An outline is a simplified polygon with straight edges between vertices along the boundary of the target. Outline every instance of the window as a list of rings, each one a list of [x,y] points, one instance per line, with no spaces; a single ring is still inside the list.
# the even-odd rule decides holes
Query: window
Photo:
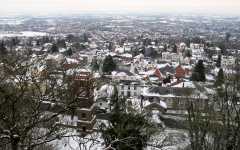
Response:
[[[130,97],[131,95],[130,91],[127,92],[127,97]]]
[[[86,132],[86,127],[84,125],[82,128],[83,133],[84,132]]]
[[[102,103],[100,103],[100,106],[102,106]]]
[[[138,89],[137,88],[135,84],[134,86],[134,90]]]
[[[86,114],[84,113],[82,113],[81,116],[82,118],[86,118]]]

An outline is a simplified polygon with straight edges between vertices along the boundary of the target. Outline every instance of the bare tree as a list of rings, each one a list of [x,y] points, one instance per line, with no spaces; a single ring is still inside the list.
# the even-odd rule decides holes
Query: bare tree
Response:
[[[191,102],[190,103],[188,109],[188,117],[189,129],[191,144],[191,149],[196,150],[236,150],[240,149],[240,98],[239,100],[240,95],[239,91],[240,87],[239,76],[240,78],[239,70],[240,69],[236,68],[234,74],[230,75],[227,79],[224,84],[216,89],[217,93],[214,98],[209,100],[209,106],[204,112],[200,110],[198,106]],[[238,67],[240,65],[235,65]]]
[[[67,71],[59,67],[48,69],[48,68],[45,62],[44,56],[34,56],[24,55],[16,52],[12,52],[5,55],[0,58],[0,112],[0,148],[16,150],[20,149],[31,150],[59,138],[65,134],[65,128],[58,123],[58,116],[69,111],[73,108],[75,96],[72,78],[67,75]]]

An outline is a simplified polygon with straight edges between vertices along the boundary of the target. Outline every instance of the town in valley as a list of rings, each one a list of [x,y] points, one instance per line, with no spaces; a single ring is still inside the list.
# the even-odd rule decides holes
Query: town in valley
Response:
[[[34,15],[0,16],[0,150],[236,150],[240,148],[240,16],[235,15],[229,16],[200,14],[142,13],[89,13],[53,15]]]

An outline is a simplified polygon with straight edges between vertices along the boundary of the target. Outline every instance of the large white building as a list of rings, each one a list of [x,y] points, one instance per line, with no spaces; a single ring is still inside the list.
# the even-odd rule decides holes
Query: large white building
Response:
[[[162,55],[162,60],[170,62],[182,62],[184,58],[183,58],[182,54],[173,53],[167,52],[163,52]]]
[[[226,68],[231,67],[233,67],[235,64],[236,59],[232,56],[222,56],[221,63],[222,67]]]
[[[141,88],[140,82],[136,81],[132,81],[128,80],[130,81],[124,80],[126,81],[122,81],[118,84],[117,89],[118,87],[118,92],[119,96],[130,97],[136,97],[140,96],[142,91],[142,86]]]

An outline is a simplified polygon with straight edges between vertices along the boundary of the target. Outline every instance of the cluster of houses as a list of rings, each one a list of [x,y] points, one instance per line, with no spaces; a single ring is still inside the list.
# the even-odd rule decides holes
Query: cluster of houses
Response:
[[[187,113],[187,109],[189,102],[194,102],[203,111],[208,108],[209,99],[216,93],[211,89],[216,76],[217,75],[207,71],[212,68],[206,65],[206,77],[207,81],[205,83],[200,83],[191,81],[191,75],[196,62],[199,60],[203,60],[207,59],[202,44],[191,44],[189,49],[191,52],[191,57],[184,57],[184,49],[186,49],[186,44],[181,43],[176,54],[169,51],[163,52],[161,57],[154,59],[146,57],[142,54],[137,55],[133,57],[132,55],[123,51],[119,52],[119,48],[114,52],[107,53],[110,55],[118,62],[118,68],[113,71],[111,75],[107,75],[111,80],[111,85],[114,83],[118,90],[118,95],[126,98],[130,100],[138,101],[139,106],[143,109],[158,109],[166,113],[178,115],[178,114],[182,115]],[[97,105],[99,108],[109,110],[109,102],[104,99],[100,96],[98,104],[102,106]],[[230,58],[232,57],[224,57],[229,58],[226,62],[223,55],[223,61],[222,63],[223,67],[228,66],[233,66],[235,65]],[[204,90],[200,87],[204,84]]]
[[[92,42],[84,42],[85,49],[80,51],[68,52],[72,45],[71,43],[65,42],[65,48],[59,48],[57,53],[51,51],[53,44],[47,42],[40,48],[37,44],[33,44],[33,56],[45,56],[46,68],[42,67],[37,70],[42,74],[46,73],[49,69],[52,73],[56,67],[62,67],[66,70],[68,75],[77,74],[80,76],[75,80],[79,87],[79,105],[73,114],[63,114],[60,119],[62,124],[69,126],[78,127],[81,132],[91,132],[96,121],[95,110],[102,110],[99,112],[109,112],[111,108],[110,98],[114,91],[115,86],[119,97],[123,97],[127,99],[128,103],[137,107],[141,110],[151,111],[156,110],[166,114],[179,115],[183,115],[187,113],[189,102],[193,102],[203,111],[208,108],[209,101],[215,93],[212,89],[217,73],[219,69],[215,65],[218,59],[220,48],[211,48],[215,55],[211,58],[207,57],[204,45],[191,43],[188,48],[185,43],[176,44],[176,51],[171,48],[160,45],[151,44],[145,47],[144,50],[140,49],[136,52],[136,43],[125,42],[122,46],[116,44],[111,50],[107,48],[100,49]],[[206,83],[192,82],[191,77],[194,67],[198,60],[203,60],[206,72]],[[221,66],[224,70],[226,74],[232,74],[231,69],[235,64],[237,56],[221,56]],[[111,56],[118,67],[109,74],[102,73],[102,63],[106,56]],[[91,62],[96,59],[100,66],[98,70],[91,70]],[[101,83],[102,87],[94,88],[93,79]],[[52,103],[45,103],[44,107],[49,108]]]
[[[96,47],[90,46],[88,50],[77,52],[70,56],[65,56],[62,52],[54,54],[48,54],[47,59],[50,60],[57,60],[57,64],[62,64],[58,61],[64,62],[65,67],[69,68],[76,66],[86,69],[90,72],[91,68],[90,64],[94,58],[101,63],[107,55],[110,55],[117,64],[117,68],[110,73],[112,74],[104,74],[101,69],[101,64],[99,70],[93,72],[93,76],[101,81],[101,77],[108,78],[106,85],[115,85],[118,91],[118,95],[127,99],[137,101],[141,109],[153,109],[157,108],[165,113],[182,114],[186,113],[189,102],[194,102],[203,110],[208,107],[209,100],[214,93],[214,92],[211,88],[218,72],[213,72],[215,66],[216,60],[214,56],[210,59],[208,58],[206,53],[204,50],[204,45],[191,43],[189,48],[185,43],[180,43],[177,47],[177,51],[173,53],[172,49],[167,49],[166,51],[162,51],[162,46],[152,46],[151,48],[157,52],[158,57],[155,58],[149,57],[140,52],[136,55],[133,55],[131,46],[135,46],[135,43],[128,43],[121,46],[117,46],[112,50],[107,49],[103,50],[96,49]],[[204,83],[193,82],[190,78],[194,67],[198,60],[204,60],[206,69],[206,78],[208,80]],[[109,99],[110,97],[109,90],[100,90],[96,92],[96,107],[106,112],[110,110],[110,104]],[[227,74],[229,72],[229,68],[235,65],[236,58],[233,56],[222,56],[222,68],[225,68]],[[206,87],[203,91],[198,84],[202,84]],[[219,48],[215,48],[216,56],[219,52]],[[185,55],[186,51],[188,51],[190,55]],[[208,62],[212,62],[211,66]],[[105,92],[108,94],[100,94]]]

